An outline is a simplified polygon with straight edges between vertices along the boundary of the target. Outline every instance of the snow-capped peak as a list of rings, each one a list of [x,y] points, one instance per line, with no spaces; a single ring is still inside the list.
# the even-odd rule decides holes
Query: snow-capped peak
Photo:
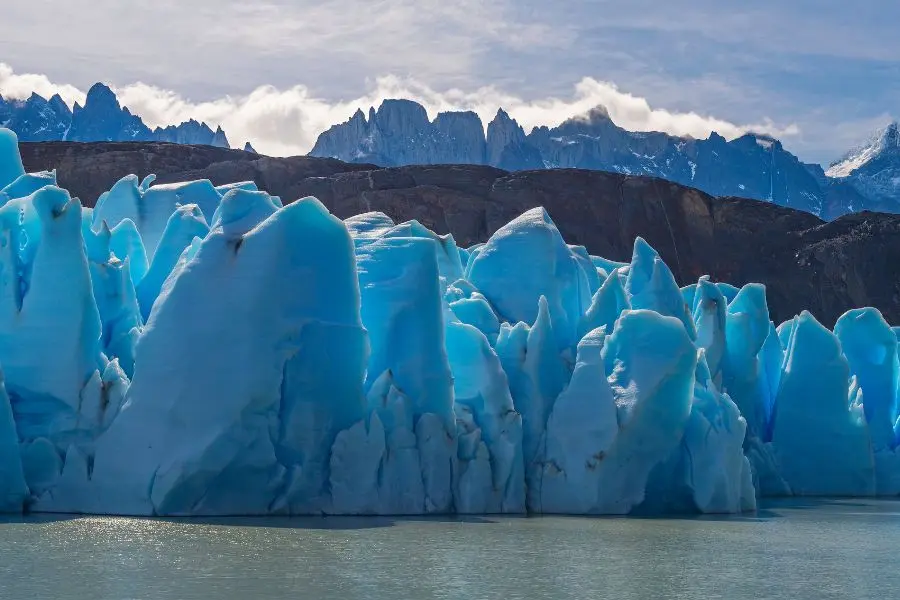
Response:
[[[880,131],[867,143],[852,150],[839,161],[832,164],[825,172],[826,176],[833,178],[840,178],[849,176],[855,171],[877,157],[888,148],[900,146],[900,131],[898,131],[898,124],[896,120]]]

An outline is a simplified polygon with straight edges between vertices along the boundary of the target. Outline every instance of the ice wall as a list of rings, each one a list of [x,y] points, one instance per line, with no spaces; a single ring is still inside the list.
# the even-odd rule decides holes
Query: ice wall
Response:
[[[681,289],[656,251],[638,237],[630,263],[613,262],[566,243],[545,209],[533,208],[500,229],[484,244],[460,250],[451,235],[437,235],[416,221],[397,224],[380,212],[340,221],[313,197],[283,204],[246,181],[215,187],[208,181],[153,185],[153,177],[125,176],[89,211],[57,186],[52,173],[24,174],[12,133],[0,131],[0,304],[0,509],[148,515],[529,513],[602,514],[729,513],[753,510],[760,495],[900,495],[900,371],[896,333],[873,308],[849,311],[830,332],[805,313],[777,327],[769,319],[763,285],[749,284],[740,289],[705,277]]]

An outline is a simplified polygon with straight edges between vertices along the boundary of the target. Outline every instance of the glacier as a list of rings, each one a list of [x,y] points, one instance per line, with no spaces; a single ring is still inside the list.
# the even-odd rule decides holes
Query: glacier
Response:
[[[284,204],[249,181],[217,186],[206,180],[154,185],[154,176],[125,175],[89,209],[56,184],[55,172],[25,173],[12,132],[0,130],[0,511],[173,516],[257,515],[604,514],[738,513],[753,510],[765,496],[900,496],[900,334],[872,307],[848,311],[830,331],[807,311],[780,325],[770,321],[764,286],[751,283],[739,288],[707,278],[682,288],[654,248],[637,237],[630,262],[608,260],[566,243],[547,211],[537,206],[501,227],[484,243],[465,249],[414,220],[402,223],[375,212],[340,220],[314,197]]]

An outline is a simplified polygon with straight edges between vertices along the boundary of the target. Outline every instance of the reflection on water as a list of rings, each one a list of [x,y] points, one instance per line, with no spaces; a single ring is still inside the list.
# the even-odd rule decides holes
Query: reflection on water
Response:
[[[767,502],[756,515],[675,519],[524,517],[437,518],[151,519],[40,516],[0,520],[0,598],[130,599],[366,599],[560,599],[617,598],[741,599],[780,598],[795,600],[891,598],[900,594],[900,502],[867,500]]]

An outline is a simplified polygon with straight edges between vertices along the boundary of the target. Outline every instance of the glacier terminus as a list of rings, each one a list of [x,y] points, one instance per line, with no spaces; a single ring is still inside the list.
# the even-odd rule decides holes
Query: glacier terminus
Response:
[[[613,262],[566,243],[547,212],[537,206],[500,228],[485,243],[466,248],[414,221],[398,223],[375,211],[341,221],[311,196],[285,204],[248,181],[217,187],[207,180],[154,185],[153,177],[125,176],[90,209],[57,185],[55,172],[25,173],[14,133],[0,128],[0,511],[173,516],[253,515],[602,514],[736,513],[755,510],[758,498],[770,496],[900,496],[900,426],[898,332],[872,307],[848,311],[830,331],[806,311],[783,323],[771,322],[762,284],[738,288],[705,277],[682,289],[654,249],[637,237],[630,263]]]

